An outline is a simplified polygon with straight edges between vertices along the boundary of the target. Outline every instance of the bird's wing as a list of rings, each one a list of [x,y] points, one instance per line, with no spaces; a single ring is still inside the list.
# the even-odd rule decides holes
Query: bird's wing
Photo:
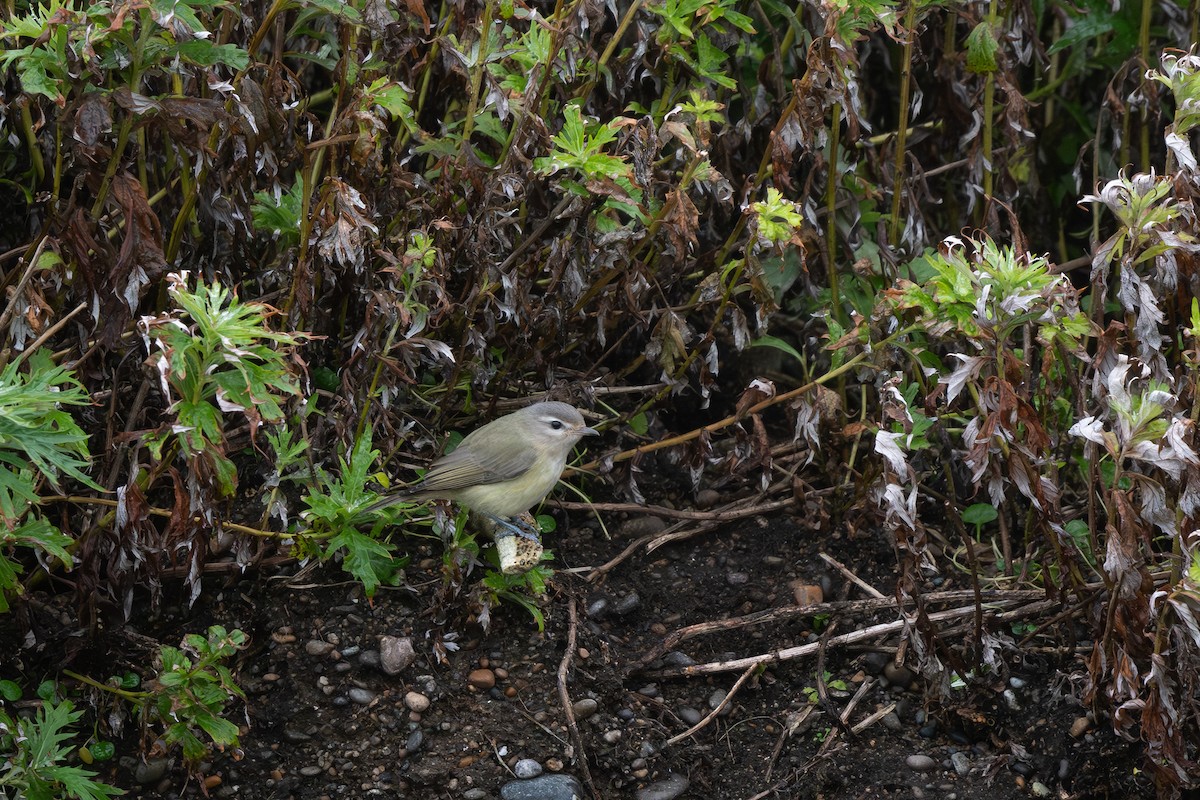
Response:
[[[506,481],[519,477],[532,467],[536,459],[536,451],[530,448],[518,448],[519,452],[513,453],[509,447],[498,452],[480,454],[475,447],[464,447],[460,445],[458,449],[434,462],[423,479],[410,489],[415,493],[427,494],[431,497],[469,487]]]

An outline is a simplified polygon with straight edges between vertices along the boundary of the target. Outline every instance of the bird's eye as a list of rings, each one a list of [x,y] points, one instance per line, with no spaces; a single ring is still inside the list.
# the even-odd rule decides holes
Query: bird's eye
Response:
[[[557,420],[553,420],[550,424],[551,428],[555,430],[559,430],[563,429],[564,425],[561,421]]]

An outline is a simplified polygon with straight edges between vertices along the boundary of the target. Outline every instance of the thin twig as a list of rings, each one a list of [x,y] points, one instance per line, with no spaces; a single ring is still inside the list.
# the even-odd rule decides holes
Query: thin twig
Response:
[[[780,622],[799,616],[807,616],[862,613],[896,608],[896,598],[885,597],[858,600],[836,601],[807,605],[791,605],[768,609],[743,616],[694,624],[678,629],[664,637],[663,641],[641,660],[641,665],[648,664],[684,641],[697,636],[763,624]],[[1045,597],[1043,590],[991,590],[983,593],[988,603],[1032,601]],[[925,595],[923,599],[928,603],[953,603],[974,598],[974,590],[946,590]]]
[[[560,700],[574,747],[576,763],[591,794],[595,800],[601,800],[593,782],[582,740],[574,713],[573,706],[568,688],[568,678],[576,648],[578,625],[577,600],[572,596],[568,605],[568,628],[567,647],[557,671],[558,691]]]
[[[817,642],[742,658],[698,664],[645,673],[649,676],[662,677],[692,676],[742,670],[752,667],[794,660],[817,652],[821,644]],[[904,629],[907,623],[903,619],[871,626],[835,637],[828,642],[830,646],[848,644],[896,633]],[[974,613],[974,606],[967,606],[934,613],[928,616],[929,622],[938,622],[967,616]]]
[[[721,711],[729,705],[735,695],[755,671],[757,665],[749,665],[720,703],[701,720],[686,731],[668,739],[666,745],[672,745],[690,737],[705,727],[719,715]]]
[[[869,584],[864,581],[846,567],[841,562],[824,552],[819,552],[818,556],[843,574],[850,581],[861,588],[870,596],[877,599],[885,598],[885,596]]]
[[[857,734],[874,724],[893,711],[896,707],[896,703],[891,703],[886,706],[877,710],[852,727],[851,730]]]

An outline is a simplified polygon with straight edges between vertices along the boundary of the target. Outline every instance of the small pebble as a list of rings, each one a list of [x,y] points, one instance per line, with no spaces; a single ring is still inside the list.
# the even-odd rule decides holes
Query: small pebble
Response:
[[[912,684],[915,678],[915,674],[912,670],[901,664],[896,664],[893,660],[889,660],[883,670],[884,677],[893,685],[899,686],[902,689],[908,689]]]
[[[413,753],[419,750],[423,744],[424,738],[422,731],[419,729],[414,729],[409,735],[406,740],[404,749],[409,753]]]
[[[411,638],[404,637],[381,636],[379,650],[380,666],[386,674],[395,675],[410,666],[416,660],[416,655]]]
[[[689,781],[684,775],[670,772],[667,776],[637,791],[636,800],[673,800],[683,794],[689,788]]]
[[[537,777],[543,773],[543,767],[537,760],[527,758],[519,760],[513,768],[514,774],[521,779],[529,779]]]
[[[352,702],[362,705],[366,705],[372,702],[376,698],[376,693],[371,690],[359,687],[351,687],[347,694]]]
[[[413,712],[422,713],[430,708],[431,702],[428,697],[418,692],[410,691],[404,696],[404,705]]]
[[[892,661],[892,657],[886,653],[874,652],[869,652],[864,657],[864,669],[868,674],[877,675],[881,673],[887,664]]]
[[[789,583],[796,605],[803,607],[822,603],[824,599],[824,595],[823,591],[819,585],[808,583],[802,580],[794,580]]]
[[[1033,795],[1037,797],[1049,797],[1051,794],[1051,789],[1039,781],[1034,781],[1030,787]]]
[[[726,574],[726,582],[731,586],[741,586],[747,584],[751,578],[747,572],[735,571]]]
[[[647,515],[630,518],[617,527],[617,536],[623,538],[638,538],[655,534],[662,532],[666,527],[666,522],[660,517]]]
[[[468,676],[467,681],[469,685],[479,690],[485,691],[494,687],[496,680],[495,675],[490,669],[484,668],[480,668],[472,671]]]
[[[576,721],[581,721],[595,714],[598,709],[598,702],[594,699],[588,698],[584,698],[574,702],[572,707]]]
[[[927,772],[936,768],[937,762],[930,757],[922,754],[917,754],[907,757],[905,763],[912,770],[920,772]]]
[[[695,496],[695,503],[698,509],[705,510],[717,506],[722,502],[723,497],[722,493],[717,490],[710,488],[700,489]]]
[[[170,763],[165,759],[152,759],[143,763],[139,761],[134,770],[134,780],[138,783],[144,785],[158,782],[165,774]]]
[[[699,723],[704,718],[699,710],[689,707],[685,707],[678,710],[678,716],[683,722],[689,726],[693,726]]]
[[[1070,728],[1070,735],[1075,738],[1078,738],[1084,734],[1091,726],[1091,722],[1089,718],[1084,716],[1075,719]]]
[[[623,616],[631,613],[637,609],[641,604],[640,597],[636,592],[631,592],[610,605],[610,613],[617,616]]]
[[[664,664],[671,667],[686,667],[696,664],[695,660],[685,653],[678,651],[670,651],[663,658]]]
[[[581,784],[574,776],[563,774],[544,774],[531,779],[512,781],[503,785],[500,790],[500,800],[570,800],[587,797]]]
[[[335,649],[335,645],[329,642],[318,640],[309,640],[305,646],[305,650],[308,655],[316,657],[326,656]]]
[[[962,777],[966,777],[970,770],[970,759],[964,752],[956,752],[951,755],[951,761],[956,773]]]
[[[882,718],[882,724],[889,730],[895,732],[900,732],[903,728],[903,724],[895,712],[890,712]]]
[[[729,693],[723,689],[715,689],[710,695],[707,702],[710,709],[716,710],[726,698]],[[729,712],[729,706],[722,710],[721,717]]]

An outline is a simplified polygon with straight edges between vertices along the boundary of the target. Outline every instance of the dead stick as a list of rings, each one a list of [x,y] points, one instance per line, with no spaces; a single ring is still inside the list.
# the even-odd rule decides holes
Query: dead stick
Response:
[[[680,668],[645,673],[654,677],[690,676],[748,669],[752,667],[793,660],[812,654],[819,649],[821,642],[817,642],[738,659],[692,665]],[[905,619],[872,626],[835,637],[828,642],[831,646],[857,642],[898,632],[905,627]],[[973,614],[974,606],[968,606],[937,612],[928,616],[929,622],[937,622]]]
[[[839,571],[853,583],[861,588],[870,596],[874,598],[884,598],[885,596],[869,584],[864,581],[846,567],[839,561],[826,553],[820,552],[818,556]]]
[[[575,750],[576,760],[587,786],[595,800],[601,800],[593,782],[574,712],[567,684],[568,676],[576,649],[578,619],[576,599],[572,596],[569,601],[568,610],[569,625],[567,647],[558,669],[557,674],[559,696]]]
[[[848,614],[896,608],[896,599],[888,597],[848,601],[834,601],[803,606],[793,605],[769,609],[738,617],[695,624],[678,629],[665,637],[660,645],[641,661],[646,665],[685,640],[701,635],[786,620],[798,616],[812,616],[826,614]],[[1045,596],[1043,590],[984,591],[985,600],[989,602],[1036,600]],[[925,602],[936,603],[957,602],[974,597],[974,590],[948,590],[924,595]]]
[[[896,707],[896,703],[892,703],[879,709],[852,727],[853,732],[860,733],[867,728],[874,724],[893,711]]]
[[[672,745],[690,737],[708,725],[732,700],[734,696],[754,672],[757,665],[751,665],[746,669],[720,703],[705,717],[686,731],[667,740],[666,745]]]

